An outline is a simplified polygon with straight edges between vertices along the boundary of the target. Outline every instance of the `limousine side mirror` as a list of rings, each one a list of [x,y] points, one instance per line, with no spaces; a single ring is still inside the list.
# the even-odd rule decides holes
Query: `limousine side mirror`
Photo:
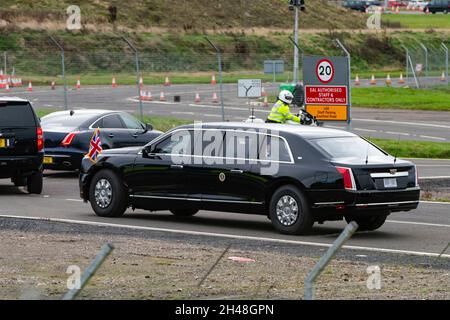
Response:
[[[151,131],[154,129],[152,125],[148,123],[145,125],[146,132]]]
[[[150,158],[150,154],[151,155],[153,151],[153,147],[151,146],[147,146],[142,149],[142,154],[143,158]]]

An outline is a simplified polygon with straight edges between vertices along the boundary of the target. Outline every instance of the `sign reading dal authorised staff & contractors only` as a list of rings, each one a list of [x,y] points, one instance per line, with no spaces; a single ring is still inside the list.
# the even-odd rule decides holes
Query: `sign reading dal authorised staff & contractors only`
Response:
[[[320,121],[343,121],[350,122],[350,89],[349,58],[343,57],[304,56],[303,63],[303,69],[305,89],[305,100],[306,110]]]
[[[305,86],[306,105],[348,105],[347,90],[347,86],[308,86]]]

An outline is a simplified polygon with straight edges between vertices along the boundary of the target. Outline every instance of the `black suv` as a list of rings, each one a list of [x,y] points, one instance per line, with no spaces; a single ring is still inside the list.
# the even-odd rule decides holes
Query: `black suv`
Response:
[[[43,170],[44,142],[42,130],[40,126],[40,122],[33,109],[29,101],[17,98],[6,97],[8,98],[0,98],[0,179],[10,178],[16,186],[27,186],[28,193],[39,194],[42,192],[43,184]]]
[[[380,1],[356,1],[346,0],[348,1],[344,1],[343,6],[345,8],[362,12],[365,12],[368,7],[373,6],[379,6],[381,5]]]
[[[425,13],[428,9],[429,11],[429,12],[434,14],[438,12],[442,12],[446,14],[450,11],[450,1],[448,0],[434,0],[430,2],[429,2],[424,8]]]

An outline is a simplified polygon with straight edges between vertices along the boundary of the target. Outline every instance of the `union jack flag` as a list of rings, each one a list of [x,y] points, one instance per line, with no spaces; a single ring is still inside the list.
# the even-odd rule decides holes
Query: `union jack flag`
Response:
[[[87,156],[92,162],[97,162],[98,158],[102,151],[100,136],[100,130],[97,128],[94,132],[90,142],[90,147]]]

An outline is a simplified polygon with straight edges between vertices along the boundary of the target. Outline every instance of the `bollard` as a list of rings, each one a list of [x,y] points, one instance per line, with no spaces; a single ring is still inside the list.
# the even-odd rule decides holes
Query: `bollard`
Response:
[[[314,283],[319,276],[341,248],[348,239],[355,233],[358,228],[358,223],[354,222],[349,223],[344,230],[329,249],[326,253],[318,262],[308,275],[305,281],[305,293],[304,300],[313,300],[314,290]]]
[[[114,247],[112,244],[105,244],[101,249],[100,253],[96,257],[85,271],[81,279],[80,288],[76,288],[69,290],[63,298],[63,300],[71,300],[75,299],[77,295],[78,295],[88,282],[91,279],[98,269],[110,254],[113,251]]]

